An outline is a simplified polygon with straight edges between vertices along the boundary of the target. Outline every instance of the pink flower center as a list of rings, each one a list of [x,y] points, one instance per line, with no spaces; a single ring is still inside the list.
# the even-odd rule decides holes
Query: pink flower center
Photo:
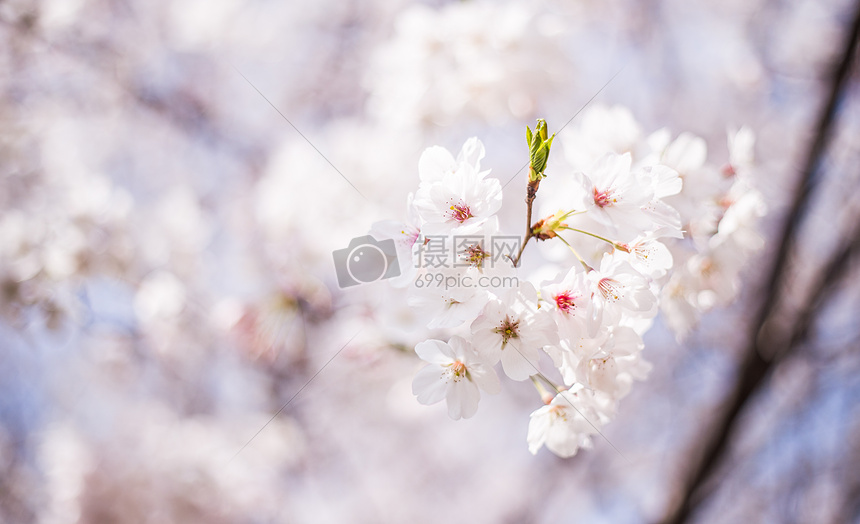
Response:
[[[461,202],[450,206],[450,218],[462,223],[469,219],[473,217],[470,207],[466,204]]]
[[[565,291],[554,296],[558,309],[566,313],[571,313],[576,310],[576,305],[574,302],[574,297],[571,296],[570,291]]]
[[[617,203],[617,198],[613,196],[611,189],[601,191],[596,187],[594,187],[593,192],[594,202],[598,207],[603,208]]]

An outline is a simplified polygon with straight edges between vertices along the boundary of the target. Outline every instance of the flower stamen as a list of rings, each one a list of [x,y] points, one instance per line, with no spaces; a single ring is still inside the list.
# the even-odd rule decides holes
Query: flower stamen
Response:
[[[596,187],[594,187],[593,192],[594,204],[601,208],[603,208],[616,204],[618,201],[617,197],[615,197],[611,189],[601,191]]]
[[[471,211],[469,206],[466,204],[461,202],[461,203],[451,205],[449,209],[450,209],[450,218],[462,224],[463,223],[470,218],[474,216]]]
[[[619,282],[610,278],[603,278],[598,283],[598,288],[605,300],[618,301],[622,295],[623,285]]]
[[[479,244],[475,244],[466,248],[463,258],[468,261],[470,265],[482,270],[484,259],[490,257],[490,254],[483,249]]]
[[[502,344],[503,348],[507,344],[510,339],[517,338],[519,337],[519,332],[518,334],[520,319],[513,320],[507,314],[504,320],[500,323],[500,327],[494,329],[494,332],[502,336],[503,341]]]
[[[558,309],[568,314],[574,312],[576,308],[576,304],[574,302],[574,297],[571,296],[570,291],[565,291],[554,296],[555,301]]]

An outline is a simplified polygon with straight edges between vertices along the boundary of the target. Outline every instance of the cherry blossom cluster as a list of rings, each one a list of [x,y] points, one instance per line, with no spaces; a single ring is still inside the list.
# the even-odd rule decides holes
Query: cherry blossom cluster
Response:
[[[729,304],[738,294],[741,272],[750,257],[762,248],[764,241],[758,230],[759,220],[766,212],[764,198],[756,186],[757,169],[753,155],[755,136],[749,128],[732,129],[728,133],[728,158],[720,162],[708,161],[708,148],[704,139],[685,131],[674,138],[667,128],[646,135],[627,108],[596,106],[585,111],[579,124],[562,137],[567,165],[574,171],[585,170],[608,151],[629,154],[634,166],[664,165],[676,171],[683,184],[681,191],[665,197],[665,202],[677,210],[684,238],[664,238],[668,254],[663,251],[662,258],[669,256],[675,261],[672,272],[664,278],[659,304],[666,322],[681,339],[696,326],[703,313],[715,307]],[[588,214],[578,218],[582,227],[594,227]],[[560,199],[551,199],[553,205],[561,205]]]
[[[584,166],[554,175],[546,184],[559,180],[548,200],[556,209],[533,222],[532,213],[555,135],[547,136],[546,122],[539,120],[535,131],[526,130],[530,156],[527,192],[527,230],[524,237],[500,234],[497,214],[502,206],[501,184],[480,166],[485,150],[477,138],[468,139],[456,156],[440,146],[428,148],[419,159],[419,188],[408,199],[408,222],[385,221],[373,225],[372,235],[395,240],[402,276],[391,280],[394,286],[409,288],[409,305],[422,310],[427,327],[439,336],[416,344],[415,351],[427,365],[414,378],[413,391],[420,403],[429,405],[445,400],[452,419],[469,418],[476,413],[482,391],[493,395],[501,389],[496,367],[511,381],[532,381],[544,405],[531,414],[527,440],[532,454],[544,446],[561,457],[573,456],[581,447],[591,447],[591,439],[613,417],[619,401],[630,392],[633,381],[646,378],[651,365],[642,358],[643,336],[660,310],[660,300],[674,301],[671,288],[681,281],[700,290],[717,284],[690,270],[694,259],[713,255],[700,251],[682,259],[681,272],[673,272],[677,253],[688,244],[697,245],[698,236],[686,241],[683,226],[701,228],[699,222],[690,220],[688,210],[699,208],[684,191],[685,156],[676,152],[686,135],[671,143],[660,143],[652,136],[653,152],[642,157],[608,147]],[[539,272],[527,275],[520,262],[530,241],[562,248],[565,254]],[[743,169],[751,138],[744,130],[736,136],[731,170]],[[720,223],[734,220],[732,232],[739,230],[739,219],[726,212]],[[726,242],[718,231],[710,236],[714,249]],[[545,374],[541,368],[551,362],[555,370]],[[734,214],[750,210],[745,203]]]

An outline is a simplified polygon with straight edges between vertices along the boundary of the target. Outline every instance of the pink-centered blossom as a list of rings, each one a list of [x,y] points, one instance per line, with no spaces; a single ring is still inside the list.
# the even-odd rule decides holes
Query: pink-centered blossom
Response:
[[[594,306],[588,279],[585,270],[579,265],[575,265],[561,278],[555,282],[544,283],[541,292],[541,299],[552,316],[558,326],[562,337],[576,337],[588,335],[592,336],[596,334],[599,324],[595,319]]]
[[[469,164],[463,164],[456,172],[445,174],[437,181],[422,185],[417,192],[413,203],[420,217],[425,221],[423,232],[427,235],[442,235],[451,233],[464,234],[474,233],[492,216],[499,211],[502,201],[501,185],[496,178],[486,178]]]
[[[582,203],[590,218],[605,227],[607,232],[617,240],[625,241],[635,236],[645,228],[650,228],[653,222],[651,216],[642,208],[654,199],[654,188],[650,179],[644,179],[631,172],[632,157],[629,153],[622,154],[608,153],[596,161],[586,173],[576,173],[575,178]]]
[[[589,281],[595,308],[595,317],[604,323],[617,323],[624,314],[638,317],[651,318],[656,314],[657,300],[649,285],[649,279],[634,269],[632,265],[621,257],[606,253],[603,257],[598,268],[588,272],[587,277]]]

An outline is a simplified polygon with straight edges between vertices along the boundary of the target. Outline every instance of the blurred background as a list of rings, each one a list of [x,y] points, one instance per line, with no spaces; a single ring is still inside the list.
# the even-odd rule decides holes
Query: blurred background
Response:
[[[0,523],[95,523],[778,522],[823,523],[860,522],[860,284],[857,263],[860,246],[860,88],[855,55],[858,5],[846,0],[513,0],[493,1],[319,0],[312,2],[261,0],[1,0],[0,13]],[[757,134],[755,183],[770,211],[758,226],[766,247],[745,261],[735,303],[705,313],[696,329],[679,341],[660,316],[644,341],[653,372],[622,403],[618,417],[604,429],[605,440],[565,461],[544,450],[532,457],[525,441],[529,413],[539,406],[529,384],[505,381],[501,395],[484,398],[475,418],[453,422],[442,405],[420,406],[413,397],[415,321],[408,309],[385,306],[396,292],[383,283],[338,290],[331,254],[381,219],[405,219],[406,195],[417,187],[417,161],[424,148],[437,144],[456,152],[467,138],[478,135],[488,150],[482,165],[505,183],[502,231],[522,229],[526,124],[545,117],[553,131],[592,100],[590,106],[626,106],[647,134],[662,128],[702,136],[716,165],[727,159],[726,130],[745,125]]]

